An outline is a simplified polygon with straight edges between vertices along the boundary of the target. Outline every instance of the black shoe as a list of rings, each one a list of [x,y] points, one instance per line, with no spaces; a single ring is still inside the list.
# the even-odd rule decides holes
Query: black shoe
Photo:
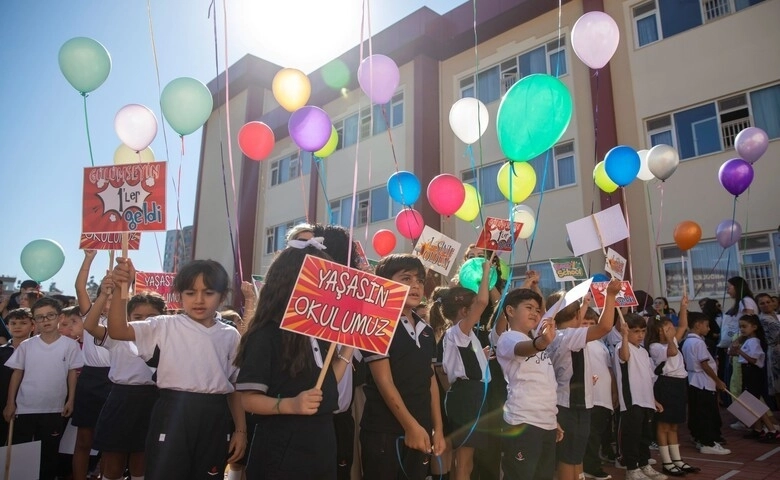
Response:
[[[662,473],[663,473],[669,476],[680,477],[686,475],[686,472],[676,465],[676,464],[672,462],[670,463],[663,463],[662,469]]]
[[[683,461],[683,465],[678,467],[679,468],[684,472],[687,473],[697,473],[701,471],[701,469],[697,467],[690,466],[690,465],[684,462]]]
[[[743,435],[744,440],[745,439],[757,439],[761,437],[763,432],[754,430],[751,430],[751,431]]]
[[[723,437],[721,436],[715,439],[716,442],[721,444],[722,445],[727,443],[726,439]]]
[[[613,477],[602,469],[598,470],[593,472],[588,472],[586,471],[582,473],[586,479],[597,480],[611,480]]]

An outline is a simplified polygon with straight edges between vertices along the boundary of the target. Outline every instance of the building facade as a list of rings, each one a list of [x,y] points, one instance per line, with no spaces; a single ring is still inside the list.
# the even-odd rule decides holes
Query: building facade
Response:
[[[193,231],[193,226],[186,226],[181,229],[169,230],[166,233],[164,260],[163,268],[165,272],[177,272],[180,266],[186,263],[192,259]]]

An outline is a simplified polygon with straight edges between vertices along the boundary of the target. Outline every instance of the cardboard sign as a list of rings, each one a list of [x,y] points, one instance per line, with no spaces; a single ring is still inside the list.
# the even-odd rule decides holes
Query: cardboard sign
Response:
[[[769,407],[747,391],[743,391],[738,397],[732,394],[731,395],[734,400],[727,409],[731,413],[739,420],[746,425],[751,426],[762,417],[769,409]]]
[[[519,236],[523,224],[519,222],[511,222],[509,220],[492,217],[487,217],[485,224],[476,242],[476,247],[494,251],[512,251],[513,247]],[[514,230],[514,236],[512,236],[512,227]],[[510,224],[514,223],[514,227]]]
[[[456,256],[460,250],[461,244],[443,234],[428,226],[425,226],[421,235],[412,253],[419,258],[425,266],[443,275],[447,276],[456,260]]]
[[[255,293],[258,298],[259,296],[260,291],[264,284],[264,277],[265,276],[252,274],[251,276],[253,285],[255,289]]]
[[[369,261],[366,255],[361,242],[356,240],[355,245],[357,252],[358,257],[357,260],[357,268],[365,271],[370,270],[371,266],[370,267]]]
[[[15,444],[11,446],[11,456],[10,469],[8,478],[15,480],[37,480],[39,477],[40,469],[41,441],[34,441],[34,442]],[[0,471],[4,472],[6,465],[7,447],[0,447]]]
[[[589,278],[587,280],[579,284],[565,293],[563,297],[546,311],[543,315],[542,319],[554,318],[557,313],[564,308],[586,296],[589,292],[593,280]],[[539,327],[538,325],[537,330],[538,332]]]
[[[629,237],[629,231],[619,204],[584,218],[565,224],[574,255],[579,256],[592,251],[601,249]]]
[[[556,282],[577,281],[586,280],[588,277],[583,261],[580,257],[565,257],[561,258],[551,258],[550,261],[552,269]]]
[[[309,336],[385,355],[388,351],[409,291],[408,286],[330,261],[308,255],[304,261],[280,326],[284,329]]]
[[[82,233],[166,231],[166,162],[146,163],[84,168]]]
[[[155,292],[161,295],[166,303],[166,308],[170,310],[179,310],[183,308],[178,294],[174,293],[173,286],[175,274],[164,272],[160,273],[146,272],[137,272],[135,278],[135,293],[150,292]]]
[[[122,250],[122,233],[81,233],[79,249],[101,250]],[[139,250],[141,233],[133,232],[128,234],[129,239],[128,250]]]
[[[627,262],[626,259],[617,252],[611,248],[608,248],[607,251],[605,267],[605,271],[610,274],[615,278],[622,280],[624,279]]]
[[[615,306],[618,307],[630,307],[639,305],[631,285],[628,281],[621,281],[621,289],[616,297]],[[604,308],[606,291],[609,282],[593,282],[590,287],[594,303],[597,308],[600,309]]]

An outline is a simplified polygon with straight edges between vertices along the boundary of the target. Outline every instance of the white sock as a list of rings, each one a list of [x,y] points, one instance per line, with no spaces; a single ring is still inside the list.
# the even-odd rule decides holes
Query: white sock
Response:
[[[663,464],[667,464],[672,462],[672,460],[670,454],[670,446],[663,445],[659,445],[659,451],[661,459]]]
[[[243,471],[241,470],[236,470],[230,469],[228,475],[227,480],[241,480],[242,475]]]
[[[686,463],[682,461],[678,443],[674,445],[668,445],[669,448],[671,460],[677,467],[681,467]]]

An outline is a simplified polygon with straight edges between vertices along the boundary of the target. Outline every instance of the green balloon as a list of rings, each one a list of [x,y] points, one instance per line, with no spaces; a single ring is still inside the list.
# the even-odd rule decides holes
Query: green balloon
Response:
[[[161,95],[161,106],[164,117],[172,128],[181,136],[190,134],[202,127],[211,114],[213,106],[213,99],[211,93],[203,83],[195,79],[187,77],[180,77],[167,84]]]
[[[23,248],[20,258],[20,263],[30,279],[40,282],[50,279],[60,270],[64,263],[65,259],[65,254],[63,249],[57,242],[47,239],[38,239],[29,243]]]
[[[476,257],[465,261],[459,270],[458,277],[460,285],[477,293],[482,279],[483,265],[486,259],[482,257]],[[489,289],[494,288],[497,282],[498,275],[494,266],[489,270],[488,285]]]
[[[572,98],[566,86],[556,78],[546,74],[534,74],[522,78],[509,89],[503,98],[498,109],[496,125],[499,144],[506,157],[512,161],[524,162],[534,158],[551,148],[562,136],[569,124],[572,114]]]
[[[60,49],[58,57],[59,66],[67,81],[78,91],[83,94],[93,91],[103,84],[111,71],[111,59],[109,53],[102,44],[92,39],[84,37],[76,37],[65,42]]]

